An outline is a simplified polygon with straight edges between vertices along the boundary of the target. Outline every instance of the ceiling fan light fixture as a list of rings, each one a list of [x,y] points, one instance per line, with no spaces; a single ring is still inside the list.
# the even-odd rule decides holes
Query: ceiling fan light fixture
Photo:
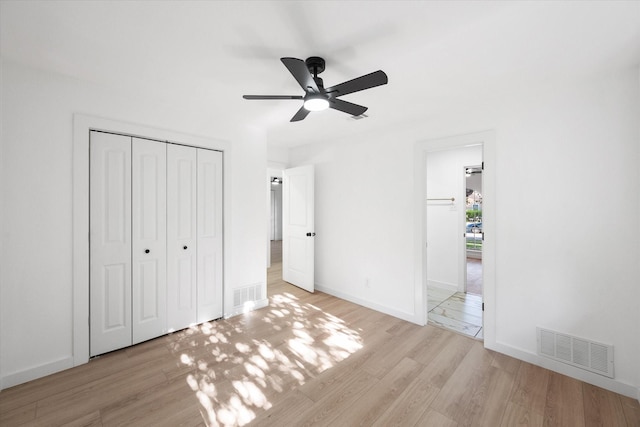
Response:
[[[303,103],[305,109],[309,111],[320,111],[325,110],[329,108],[329,101],[325,98],[321,96],[314,96],[312,97],[310,96],[305,99],[304,104]]]
[[[303,100],[303,104],[289,122],[297,122],[303,120],[312,112],[321,111],[329,108],[346,113],[352,116],[362,118],[367,110],[364,106],[345,101],[338,97],[383,85],[388,84],[388,76],[381,70],[376,71],[336,85],[325,88],[322,79],[317,76],[325,70],[325,62],[323,58],[317,57],[310,57],[305,61],[297,58],[283,57],[281,61],[304,91],[304,95],[300,96],[286,95],[243,95],[243,99],[254,100]]]

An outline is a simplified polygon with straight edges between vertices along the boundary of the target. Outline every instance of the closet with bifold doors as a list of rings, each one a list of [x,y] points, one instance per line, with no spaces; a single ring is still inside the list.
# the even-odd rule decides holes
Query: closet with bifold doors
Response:
[[[223,317],[222,152],[100,131],[90,131],[90,207],[90,287],[89,305],[90,319],[90,357],[142,342],[191,325]]]

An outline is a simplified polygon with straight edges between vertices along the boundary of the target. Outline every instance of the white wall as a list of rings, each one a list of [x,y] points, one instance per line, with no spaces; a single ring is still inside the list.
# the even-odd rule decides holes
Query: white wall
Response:
[[[268,167],[275,169],[282,169],[286,168],[289,162],[289,149],[285,147],[273,146],[275,145],[271,144],[267,146],[267,153]]]
[[[419,319],[413,308],[413,238],[412,197],[413,185],[413,146],[419,141],[489,129],[496,130],[496,281],[495,285],[496,349],[625,394],[637,396],[640,383],[637,355],[640,351],[640,336],[627,325],[639,325],[640,246],[633,236],[639,220],[640,181],[638,177],[640,97],[637,68],[606,75],[532,83],[503,96],[476,102],[476,106],[394,129],[367,134],[350,140],[333,141],[292,149],[291,165],[316,164],[316,283],[320,289],[408,319]],[[536,357],[536,325],[615,345],[615,376],[613,380]],[[537,200],[524,220],[520,210],[531,196]]]
[[[183,105],[174,105],[128,93],[122,93],[9,62],[3,59],[1,63],[2,78],[1,201],[3,219],[1,225],[2,246],[0,274],[0,388],[68,367],[73,358],[72,325],[73,307],[72,268],[72,172],[73,114],[78,113],[186,133],[198,133],[205,137],[217,139],[215,121],[211,121],[206,112]],[[226,271],[225,298],[228,303],[232,288],[266,282],[264,245],[263,240],[266,207],[263,193],[266,158],[265,137],[263,133],[240,128],[231,143],[232,162],[224,166],[231,169],[231,194],[231,218],[225,218],[230,227],[230,271]]]
[[[464,292],[465,278],[466,253],[463,234],[466,208],[465,182],[464,167],[482,164],[482,145],[429,152],[427,156],[426,175],[426,198],[454,198],[455,202],[445,201],[426,201],[427,230],[427,277],[428,285],[454,291]]]

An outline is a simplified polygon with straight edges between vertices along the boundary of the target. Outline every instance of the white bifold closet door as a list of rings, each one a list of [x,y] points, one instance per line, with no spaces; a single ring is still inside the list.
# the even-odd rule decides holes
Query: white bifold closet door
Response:
[[[169,330],[178,330],[194,324],[222,317],[222,202],[222,153],[214,151],[170,144],[168,148],[167,192],[168,196],[168,245],[167,249],[169,262],[167,270],[168,282],[168,322]]]
[[[196,149],[186,146],[168,145],[167,184],[168,206],[167,214],[168,226],[167,252],[169,261],[167,268],[168,286],[168,326],[170,331],[182,329],[196,322],[196,314],[197,246],[196,227],[197,169]]]
[[[222,153],[214,151],[100,132],[90,132],[90,354],[93,356],[141,342],[190,325],[223,317],[222,193]]]
[[[131,257],[132,253],[131,234],[131,138],[105,133],[91,132],[90,141],[90,352],[92,356],[130,345],[132,341],[131,308]]]
[[[167,329],[166,248],[166,144],[153,141],[105,133],[91,132],[90,187],[90,355],[95,355],[141,342],[165,334]]]
[[[166,160],[167,144],[144,139],[132,138],[132,315],[133,345],[167,333],[167,315],[166,246],[167,239]]]
[[[223,177],[222,156],[221,152],[202,149],[197,149],[197,291],[197,322],[200,323],[205,321],[222,317],[223,313],[222,289],[223,279],[223,225],[222,210],[223,196],[222,191],[223,187],[222,182]]]

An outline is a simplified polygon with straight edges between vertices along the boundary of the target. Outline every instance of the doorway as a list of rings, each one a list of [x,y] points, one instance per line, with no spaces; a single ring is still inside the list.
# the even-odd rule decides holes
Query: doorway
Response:
[[[282,213],[283,209],[282,200],[282,176],[272,176],[269,178],[270,194],[270,214],[269,239],[270,243],[269,248],[269,253],[270,265],[279,264],[281,269],[282,257]]]
[[[477,339],[483,339],[482,260],[482,193],[481,180],[483,147],[482,143],[427,153],[426,160],[426,208],[427,254],[426,261],[427,283],[427,320],[429,324],[446,328]]]
[[[466,209],[465,238],[466,263],[465,274],[465,292],[469,294],[476,295],[482,297],[482,245],[483,241],[482,224],[482,165],[464,167],[466,194]]]

